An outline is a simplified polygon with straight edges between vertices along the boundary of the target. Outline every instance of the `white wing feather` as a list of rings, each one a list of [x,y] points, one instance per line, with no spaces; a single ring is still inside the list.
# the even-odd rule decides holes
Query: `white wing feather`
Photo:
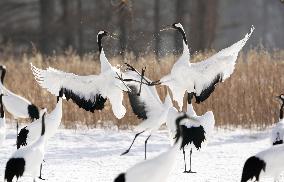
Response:
[[[102,82],[97,75],[83,76],[79,76],[72,73],[67,73],[50,67],[45,70],[44,70],[37,68],[31,64],[32,69],[34,76],[36,80],[39,84],[42,87],[46,89],[51,93],[57,97],[61,88],[66,88],[71,90],[75,92],[81,96],[87,99],[99,93],[98,85]]]
[[[67,73],[50,67],[46,70],[44,70],[37,68],[31,64],[32,71],[36,80],[40,86],[46,89],[54,95],[58,95],[61,88],[65,88],[70,90],[81,98],[88,100],[94,101],[95,95],[99,94],[103,97],[109,99],[114,113],[117,118],[120,119],[123,117],[126,111],[125,107],[122,104],[123,97],[123,93],[121,89],[122,87],[120,81],[114,78],[114,73],[111,72],[114,70],[110,70],[110,74],[104,73],[99,75],[79,76],[72,73]]]
[[[146,182],[144,181],[151,182],[162,182],[167,181],[168,178],[170,173],[173,169],[175,166],[177,160],[176,159],[177,154],[181,143],[181,139],[178,143],[173,146],[167,151],[152,159],[148,160],[142,162],[137,164],[128,170],[126,172],[126,181],[133,182]]]
[[[3,104],[7,111],[11,114],[16,118],[29,118],[28,107],[30,104],[31,106],[31,102],[24,98],[20,96],[15,94],[3,86],[3,85],[0,81],[0,85],[1,93],[3,93]]]
[[[190,120],[187,121],[185,125],[189,127],[192,126],[202,126],[204,128],[206,139],[206,141],[208,137],[209,138],[212,133],[214,129],[215,124],[215,120],[214,115],[212,111],[207,111],[206,113],[200,116],[196,115],[190,115],[195,119],[200,122],[193,122]],[[192,114],[192,111],[189,110],[187,113],[188,115]]]
[[[52,137],[53,137],[55,133],[56,133],[61,122],[62,116],[62,100],[60,100],[59,103],[56,104],[56,106],[50,113],[46,114],[45,119],[45,124],[46,128],[45,139],[47,140]],[[42,119],[42,115],[43,113],[41,111],[41,115],[40,119],[38,119],[26,126],[26,129],[30,131],[29,132],[27,136],[27,145],[29,145],[39,139],[41,135]]]
[[[250,37],[254,30],[253,26],[249,34],[248,34],[241,40],[227,48],[224,49],[220,51],[214,55],[203,61],[191,64],[192,69],[198,73],[194,74],[195,76],[196,74],[195,80],[197,96],[202,90],[199,89],[201,89],[205,87],[206,86],[210,85],[211,81],[219,74],[222,74],[222,81],[230,77],[234,70],[238,54]],[[190,76],[191,72],[187,75]]]
[[[6,137],[6,124],[4,123],[6,123],[5,119],[5,115],[3,118],[0,118],[0,148],[4,142],[4,141]]]
[[[252,26],[250,33],[246,35],[243,39],[232,45],[231,46],[220,51],[211,57],[203,61],[196,63],[186,64],[179,59],[174,65],[172,69],[170,74],[165,76],[161,80],[162,84],[168,86],[171,90],[173,94],[173,98],[177,103],[181,111],[183,104],[183,99],[185,91],[189,93],[193,92],[198,96],[207,88],[214,82],[216,78],[220,77],[221,80],[217,80],[216,82],[223,81],[229,77],[233,73],[239,51],[240,51],[250,37],[254,29]],[[183,55],[181,58],[185,57]]]

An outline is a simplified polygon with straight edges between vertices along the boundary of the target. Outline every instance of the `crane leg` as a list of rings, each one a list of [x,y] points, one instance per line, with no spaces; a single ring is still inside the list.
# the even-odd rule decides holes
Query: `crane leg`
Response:
[[[16,147],[18,143],[18,137],[19,131],[18,133],[19,128],[19,124],[17,120],[16,123],[17,121],[16,126],[16,133],[17,131],[16,138]]]
[[[41,162],[40,169],[40,174],[39,179],[44,180],[46,179],[42,178],[42,164]]]
[[[184,165],[185,169],[184,167],[184,173],[188,173],[187,172],[186,168],[187,170],[186,162],[185,151],[183,147],[183,151],[184,161]]]
[[[145,141],[145,161],[147,158],[147,154],[146,156],[147,150],[147,143],[149,139],[151,136],[150,134]]]
[[[142,131],[142,132],[136,134],[130,146],[126,151],[121,154],[121,156],[126,154],[129,153],[129,152],[137,137],[144,132],[146,131]]]
[[[192,157],[191,159],[192,153],[192,149],[191,147],[190,154],[190,170],[186,172],[189,173],[195,173],[197,172],[193,172],[191,168],[192,164]]]

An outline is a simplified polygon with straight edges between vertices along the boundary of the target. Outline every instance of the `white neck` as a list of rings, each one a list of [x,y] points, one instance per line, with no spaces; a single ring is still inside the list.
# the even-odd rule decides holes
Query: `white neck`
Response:
[[[62,108],[62,103],[63,99],[64,98],[60,97],[56,105],[56,109],[58,107]]]
[[[154,159],[154,162],[158,164],[162,164],[159,166],[159,170],[163,171],[163,174],[160,175],[168,175],[173,169],[177,160],[177,155],[179,152],[181,144],[181,139],[180,137],[179,141],[167,151],[161,154],[161,155]]]
[[[6,123],[5,118],[5,114],[3,118],[0,118],[0,128],[5,127]]]
[[[40,137],[35,143],[31,145],[31,147],[38,148],[40,148],[44,150],[45,142],[45,135],[44,135]]]
[[[194,109],[193,110],[193,105],[192,104],[188,104],[187,108],[188,106],[187,110],[187,114],[191,116],[196,116],[196,113]]]
[[[182,60],[186,61],[186,63],[190,64],[190,54],[188,46],[183,39],[183,54],[182,55],[183,59]]]
[[[1,92],[7,95],[12,93],[5,87],[1,81],[0,82],[0,89],[3,91]]]
[[[100,58],[101,68],[101,72],[102,72],[106,71],[112,67],[105,55],[103,48],[102,49],[100,53]]]
[[[60,114],[62,117],[62,101],[63,101],[62,97],[60,97],[58,102],[57,103],[55,109],[52,111],[53,112],[49,114],[52,115],[55,111],[56,114]]]

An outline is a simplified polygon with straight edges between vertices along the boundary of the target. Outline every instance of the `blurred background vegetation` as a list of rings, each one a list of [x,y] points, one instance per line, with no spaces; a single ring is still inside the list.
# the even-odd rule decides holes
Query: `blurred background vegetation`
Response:
[[[284,5],[278,0],[157,0],[0,0],[0,43],[4,49],[8,45],[13,46],[12,52],[18,54],[24,52],[31,51],[32,43],[43,53],[48,55],[53,54],[59,54],[71,48],[82,56],[85,53],[96,52],[98,48],[96,44],[96,34],[99,30],[104,29],[119,35],[119,40],[114,40],[106,41],[106,50],[109,55],[125,54],[131,52],[136,58],[146,53],[153,52],[161,56],[172,52],[177,53],[181,52],[182,47],[181,40],[175,32],[166,32],[160,33],[159,31],[163,26],[178,22],[183,24],[188,36],[191,52],[201,51],[213,48],[217,50],[229,45],[242,37],[249,29],[253,24],[256,29],[252,38],[249,43],[250,46],[262,45],[266,48],[273,49],[277,48],[284,49]]]
[[[106,54],[113,65],[120,65],[124,62],[132,63],[138,70],[147,65],[146,75],[153,80],[157,80],[168,73],[182,50],[182,39],[175,31],[159,32],[161,28],[174,22],[181,22],[184,26],[188,36],[190,49],[193,54],[191,62],[200,61],[239,40],[250,30],[251,24],[257,28],[239,56],[234,74],[224,83],[220,84],[210,98],[205,102],[199,105],[194,104],[198,114],[202,114],[206,111],[213,110],[217,125],[224,127],[264,128],[278,121],[279,103],[273,98],[284,91],[284,79],[282,75],[284,68],[284,4],[277,0],[115,0],[0,0],[0,64],[5,64],[7,68],[7,75],[5,81],[5,86],[16,93],[26,97],[40,107],[46,107],[50,110],[54,108],[56,98],[38,86],[34,79],[29,66],[30,62],[41,68],[51,66],[66,71],[82,75],[95,74],[99,73],[98,49],[96,42],[96,33],[102,29],[118,35],[118,40],[110,39],[104,40]],[[82,126],[92,127],[105,126],[116,126],[120,128],[128,128],[139,122],[131,110],[127,97],[125,97],[124,104],[127,108],[126,116],[121,120],[116,119],[113,115],[108,102],[103,112],[88,113],[71,102],[64,102],[64,108],[63,125],[73,129]],[[166,96],[166,87],[158,86],[157,88],[162,99]]]

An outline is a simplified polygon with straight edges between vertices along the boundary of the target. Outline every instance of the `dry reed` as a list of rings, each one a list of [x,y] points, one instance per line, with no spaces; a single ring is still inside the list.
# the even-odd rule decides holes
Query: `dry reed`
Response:
[[[281,73],[284,68],[284,51],[276,50],[268,52],[264,50],[251,49],[246,53],[240,53],[237,63],[235,71],[232,76],[223,83],[219,84],[214,92],[208,100],[201,104],[194,104],[196,110],[199,115],[209,110],[213,110],[215,117],[217,126],[228,127],[261,128],[269,126],[277,121],[279,110],[279,104],[274,97],[284,92],[284,78]],[[45,68],[49,66],[69,72],[73,72],[80,75],[97,74],[100,70],[100,65],[98,59],[98,55],[86,55],[81,58],[73,52],[66,52],[66,54],[61,56],[54,56],[47,58],[43,58],[41,54],[35,53],[30,56],[24,55],[20,57],[16,57],[8,55],[1,56],[0,63],[6,65],[7,71],[5,82],[6,87],[18,94],[22,95],[41,107],[47,107],[50,111],[54,106],[56,101],[55,97],[45,90],[40,88],[33,78],[29,63],[31,62],[39,68]],[[116,119],[112,113],[109,102],[104,110],[91,113],[85,111],[79,108],[71,101],[68,102],[64,101],[64,109],[63,123],[65,127],[72,128],[76,128],[82,125],[89,127],[106,126],[112,125],[124,128],[135,125],[139,122],[132,112],[127,97],[125,97],[124,104],[127,108],[127,112],[124,118],[120,120]],[[157,62],[154,55],[150,55],[141,57],[136,61],[129,55],[123,60],[119,57],[110,58],[112,65],[122,65],[124,61],[130,63],[139,69],[146,65],[147,67],[146,75],[153,80],[156,80],[167,74],[170,70],[177,57],[172,55],[162,58]],[[192,56],[192,62],[199,61],[212,54],[212,50],[211,52],[201,53]],[[158,85],[157,89],[162,99],[164,99],[166,92],[166,88]]]

